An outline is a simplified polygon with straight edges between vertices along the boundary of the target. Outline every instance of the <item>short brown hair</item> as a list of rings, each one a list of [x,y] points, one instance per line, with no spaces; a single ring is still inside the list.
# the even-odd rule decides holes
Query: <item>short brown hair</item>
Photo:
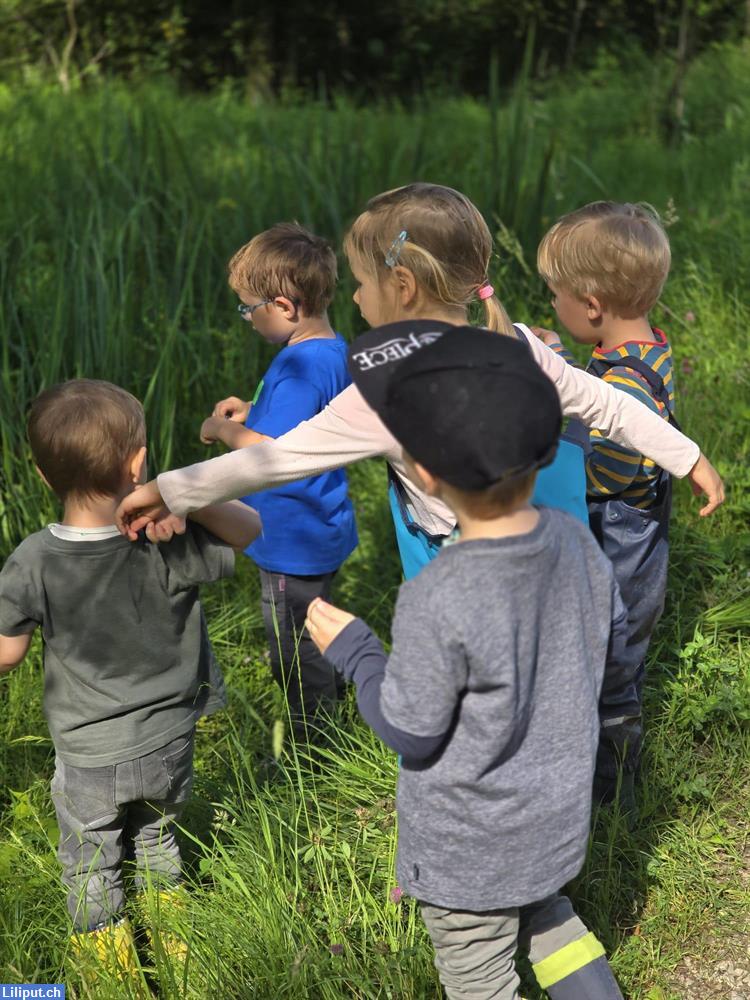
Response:
[[[490,519],[512,511],[520,502],[524,502],[532,495],[538,471],[535,469],[509,481],[500,481],[480,490],[472,491],[460,490],[465,506],[472,516],[478,519]]]
[[[70,497],[115,496],[122,485],[123,466],[146,442],[145,416],[141,403],[126,390],[105,381],[85,379],[76,379],[53,386],[41,393],[33,402],[28,419],[27,430],[33,456],[38,467],[58,497],[63,501]]]
[[[335,254],[329,242],[296,223],[280,223],[256,236],[234,254],[228,264],[230,286],[237,293],[245,292],[263,299],[272,299],[281,295],[298,302],[307,316],[323,316],[333,299],[337,278],[337,264]]]
[[[654,209],[647,205],[597,201],[564,216],[545,235],[539,247],[537,261],[539,273],[553,289],[566,291],[580,299],[592,294],[617,316],[630,319],[646,315],[658,300],[669,272],[671,257],[669,241]]]

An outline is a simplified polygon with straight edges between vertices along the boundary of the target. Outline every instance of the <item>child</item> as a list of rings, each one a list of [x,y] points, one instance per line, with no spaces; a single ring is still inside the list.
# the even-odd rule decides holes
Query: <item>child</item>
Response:
[[[470,304],[477,299],[484,310],[484,324],[491,329],[510,334],[511,328],[487,278],[493,250],[490,231],[478,210],[464,194],[441,185],[416,183],[375,196],[354,223],[345,241],[345,250],[358,286],[354,297],[365,320],[372,326],[385,322],[430,320],[458,326],[467,323]],[[438,498],[426,495],[409,477],[400,446],[354,387],[350,386],[317,415],[277,439],[164,474],[124,500],[118,512],[118,524],[134,539],[137,528],[152,520],[161,522],[202,506],[216,498],[236,496],[328,471],[364,458],[384,456],[407,496],[413,522],[406,530],[419,536],[429,556],[437,551],[436,542],[450,533],[455,525],[454,513]],[[695,493],[706,491],[710,499],[700,512],[707,516],[724,501],[722,480],[694,443],[638,402],[591,375],[573,368],[529,333],[531,355],[557,388],[564,414],[601,430],[608,438],[648,455],[676,476],[690,476]]]
[[[196,512],[184,533],[162,548],[142,538],[132,546],[112,524],[117,503],[145,476],[146,430],[142,405],[128,392],[107,382],[77,379],[47,389],[33,402],[27,427],[32,453],[40,474],[64,505],[63,520],[29,536],[9,557],[0,575],[0,672],[9,672],[24,659],[37,626],[44,640],[44,708],[57,756],[52,791],[60,831],[59,852],[74,930],[73,951],[81,960],[111,960],[120,971],[134,971],[132,930],[124,914],[123,859],[134,853],[142,886],[148,879],[166,891],[178,885],[181,865],[174,829],[191,790],[194,731],[197,718],[221,708],[226,700],[220,673],[212,655],[197,587],[233,573],[233,547],[243,549],[261,530],[257,513],[236,502]]]
[[[594,345],[588,370],[674,425],[674,390],[671,348],[663,332],[651,326],[647,315],[658,300],[670,268],[670,242],[653,211],[641,205],[595,202],[563,217],[547,232],[538,249],[538,268],[553,294],[553,304],[560,320],[576,342]],[[603,724],[597,766],[596,797],[607,803],[615,797],[621,767],[621,804],[633,811],[633,783],[640,756],[642,688],[646,653],[655,626],[663,609],[666,587],[671,486],[669,474],[638,451],[623,446],[594,430],[586,466],[591,529],[612,563],[629,618],[629,638],[625,653],[635,677],[634,698],[625,712],[621,701],[602,706]],[[572,362],[556,334],[541,330],[545,343]]]
[[[203,442],[219,441],[236,450],[280,436],[315,415],[351,382],[346,367],[346,343],[332,330],[327,313],[336,285],[336,258],[328,243],[296,224],[283,223],[258,235],[231,257],[228,282],[241,299],[239,311],[267,343],[282,347],[258,385],[252,404],[233,397],[220,402],[200,429]],[[273,488],[243,499],[259,510],[264,532],[246,551],[260,567],[263,613],[274,679],[287,694],[290,717],[296,738],[304,738],[319,709],[331,709],[340,694],[336,673],[323,659],[303,629],[307,606],[315,596],[328,597],[336,571],[357,545],[357,529],[343,469]]]
[[[356,686],[360,711],[377,733],[403,756],[398,788],[398,874],[400,886],[418,899],[436,952],[436,965],[449,998],[509,1000],[518,996],[513,958],[518,944],[528,948],[536,976],[553,1000],[608,1000],[621,997],[599,942],[584,926],[560,890],[580,870],[586,851],[598,728],[597,705],[608,649],[618,645],[625,616],[610,566],[585,527],[567,513],[530,504],[536,472],[553,461],[562,421],[557,394],[522,343],[473,328],[435,329],[431,344],[422,326],[411,356],[372,363],[384,346],[413,332],[413,324],[399,323],[369,332],[352,345],[352,375],[362,394],[404,448],[412,477],[454,510],[460,537],[399,591],[389,658],[365,623],[319,600],[310,606],[307,626],[322,652]]]

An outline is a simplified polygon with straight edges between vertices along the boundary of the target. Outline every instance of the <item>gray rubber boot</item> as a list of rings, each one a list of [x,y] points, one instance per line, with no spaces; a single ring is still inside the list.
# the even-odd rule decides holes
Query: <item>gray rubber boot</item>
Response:
[[[615,979],[606,957],[603,955],[556,982],[545,987],[551,1000],[625,1000]]]

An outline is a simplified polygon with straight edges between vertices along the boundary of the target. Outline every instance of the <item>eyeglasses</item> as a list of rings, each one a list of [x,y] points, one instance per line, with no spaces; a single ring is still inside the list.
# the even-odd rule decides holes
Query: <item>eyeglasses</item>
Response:
[[[250,305],[243,303],[238,304],[237,310],[243,318],[251,318],[255,310],[274,301],[273,299],[264,299],[254,305]]]
[[[273,303],[276,300],[272,298],[263,300],[253,305],[250,305],[243,303],[238,304],[237,309],[240,315],[244,318],[252,318],[254,311],[262,306]],[[290,298],[289,301],[293,304],[295,308],[299,307],[300,301],[296,298]]]

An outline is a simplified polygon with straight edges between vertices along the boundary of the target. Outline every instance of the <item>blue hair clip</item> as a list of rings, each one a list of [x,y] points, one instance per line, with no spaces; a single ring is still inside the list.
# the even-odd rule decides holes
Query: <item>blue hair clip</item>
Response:
[[[385,256],[385,265],[389,268],[394,267],[398,261],[402,249],[408,238],[407,230],[402,230],[393,241]]]

